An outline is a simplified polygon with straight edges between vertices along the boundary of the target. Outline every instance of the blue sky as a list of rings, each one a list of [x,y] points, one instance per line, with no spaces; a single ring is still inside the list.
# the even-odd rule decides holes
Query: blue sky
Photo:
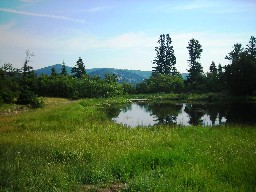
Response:
[[[35,54],[30,64],[36,69],[65,61],[67,66],[74,66],[80,56],[84,61],[86,68],[108,67],[113,68],[127,69],[152,70],[152,61],[156,55],[154,48],[160,35],[169,33],[172,39],[177,62],[176,67],[181,72],[186,72],[188,68],[188,52],[186,48],[189,40],[193,38],[199,40],[203,49],[201,61],[204,71],[208,71],[211,62],[224,65],[229,62],[224,59],[235,43],[242,43],[245,47],[251,35],[256,36],[256,0],[181,0],[71,0],[0,0],[0,66],[7,62],[18,68],[22,67],[25,56],[25,51],[29,49]]]

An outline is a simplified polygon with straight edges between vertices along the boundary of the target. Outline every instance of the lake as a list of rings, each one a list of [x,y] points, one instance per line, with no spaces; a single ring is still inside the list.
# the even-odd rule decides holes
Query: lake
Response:
[[[118,108],[110,109],[111,113],[111,119],[117,123],[122,124],[129,127],[144,126],[150,126],[164,124],[189,126],[193,125],[212,126],[216,126],[224,124],[237,124],[256,125],[256,103],[174,103],[155,103],[140,102],[136,103],[132,103],[128,105]]]

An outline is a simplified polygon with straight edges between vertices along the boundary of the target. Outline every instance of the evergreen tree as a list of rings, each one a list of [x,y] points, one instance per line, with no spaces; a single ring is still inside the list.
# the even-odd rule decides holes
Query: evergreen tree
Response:
[[[67,76],[67,71],[64,60],[63,61],[61,71],[61,75],[63,76]]]
[[[247,51],[249,55],[254,56],[252,57],[256,58],[256,38],[253,36],[252,35],[249,41],[249,45],[248,43],[246,50]]]
[[[245,50],[243,49],[241,44],[235,44],[232,51],[225,57],[231,61],[229,65],[225,66],[225,76],[226,80],[229,90],[232,94],[239,95],[252,95],[256,93],[256,69],[255,44],[256,42],[254,37],[252,35],[246,49]]]
[[[176,58],[174,54],[173,46],[171,45],[172,41],[169,35],[169,34],[164,35],[163,33],[158,40],[159,47],[155,47],[155,50],[157,55],[153,61],[154,66],[152,72],[154,74],[160,73],[161,74],[165,74],[169,75],[170,74],[175,75],[179,74],[178,73],[175,66],[176,62]]]
[[[217,69],[215,64],[216,63],[212,61],[212,62],[209,69],[211,70],[209,71],[213,74],[217,74]]]
[[[189,74],[187,79],[187,83],[191,90],[198,90],[202,89],[204,75],[203,74],[203,69],[201,65],[198,61],[200,59],[202,51],[203,51],[202,47],[198,40],[192,39],[188,42],[187,50],[188,48],[189,54],[189,61],[188,59],[190,69],[188,70]]]
[[[256,59],[252,57],[245,52],[242,52],[239,57],[241,57],[237,60],[236,60],[229,65],[226,66],[225,71],[225,77],[227,78],[227,82],[230,90],[232,94],[239,95],[252,95],[256,93]]]
[[[74,77],[81,78],[84,74],[85,76],[86,72],[84,64],[80,56],[78,60],[76,63],[76,67],[73,67],[71,71],[71,73],[75,73],[74,76]]]
[[[53,68],[55,67],[51,68],[51,76],[55,76],[56,77],[58,75],[55,68]]]
[[[240,59],[240,55],[243,51],[243,48],[241,44],[240,43],[236,43],[236,45],[235,43],[233,48],[235,48],[229,53],[228,54],[225,58],[226,59],[231,61],[231,63]]]
[[[212,62],[209,68],[210,72],[208,73],[207,74],[207,90],[210,91],[217,91],[219,86],[218,83],[218,70],[214,62],[212,60]]]

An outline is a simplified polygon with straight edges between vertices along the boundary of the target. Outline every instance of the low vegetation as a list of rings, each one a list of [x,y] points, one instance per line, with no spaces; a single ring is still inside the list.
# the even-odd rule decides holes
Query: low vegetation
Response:
[[[107,116],[106,109],[117,104],[123,104],[127,103],[127,98],[101,99],[90,99],[74,101],[54,98],[45,98],[45,107],[33,110],[28,108],[14,112],[20,106],[5,105],[1,108],[0,123],[0,191],[256,191],[256,144],[255,140],[256,134],[255,127],[238,126],[204,127],[185,127],[165,126],[141,127],[130,129],[114,123]]]

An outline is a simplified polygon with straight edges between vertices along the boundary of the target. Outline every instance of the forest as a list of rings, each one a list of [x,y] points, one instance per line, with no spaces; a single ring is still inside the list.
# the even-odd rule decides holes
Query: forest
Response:
[[[133,94],[164,93],[222,93],[227,95],[244,96],[252,96],[256,95],[256,38],[251,36],[245,48],[239,43],[234,44],[232,49],[225,58],[230,61],[228,65],[223,66],[212,61],[208,72],[204,73],[200,60],[203,49],[198,40],[194,39],[189,40],[187,48],[189,54],[188,63],[188,74],[187,79],[182,78],[181,74],[176,70],[176,59],[171,38],[168,34],[161,34],[157,42],[159,44],[155,48],[156,56],[152,62],[152,73],[151,77],[135,85],[127,82],[119,83],[116,74],[106,74],[104,79],[97,76],[90,77],[86,72],[85,65],[81,57],[77,60],[76,64],[72,69],[72,75],[68,74],[64,63],[62,66],[61,73],[57,73],[53,67],[50,75],[45,75],[37,76],[30,64],[31,59],[35,54],[27,49],[23,66],[20,70],[15,68],[9,63],[5,63],[0,69],[0,104],[7,103],[28,104],[33,108],[44,106],[41,97],[57,97],[66,98],[74,100],[84,98],[106,98],[120,95]]]

